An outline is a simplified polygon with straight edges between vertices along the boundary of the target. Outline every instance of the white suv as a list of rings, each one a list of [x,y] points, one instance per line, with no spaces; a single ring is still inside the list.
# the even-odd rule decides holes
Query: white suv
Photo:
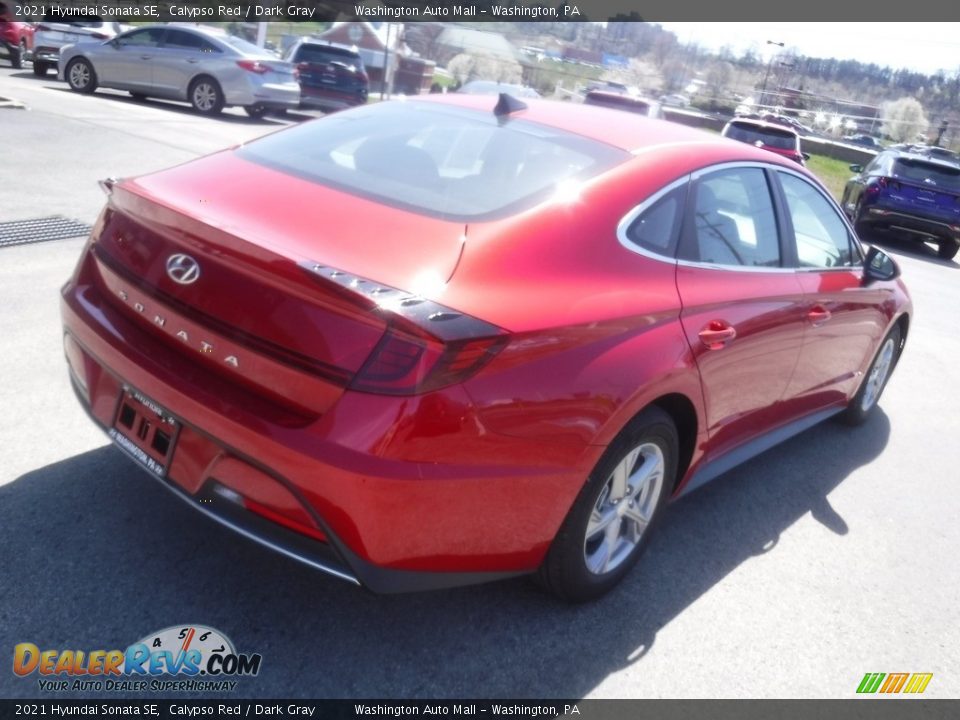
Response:
[[[34,38],[33,71],[36,76],[44,77],[50,69],[56,70],[58,65],[60,50],[65,46],[70,44],[91,41],[101,41],[110,39],[122,31],[122,27],[118,22],[105,21],[96,16],[89,16],[77,21],[62,21],[60,17],[48,11],[41,22],[37,26]]]

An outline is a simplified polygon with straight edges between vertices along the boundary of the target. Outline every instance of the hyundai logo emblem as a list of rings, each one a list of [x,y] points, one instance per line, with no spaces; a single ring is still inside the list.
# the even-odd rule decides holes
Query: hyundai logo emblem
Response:
[[[200,267],[196,260],[185,254],[180,253],[169,256],[166,265],[166,270],[169,277],[178,284],[187,285],[196,281],[200,275]]]

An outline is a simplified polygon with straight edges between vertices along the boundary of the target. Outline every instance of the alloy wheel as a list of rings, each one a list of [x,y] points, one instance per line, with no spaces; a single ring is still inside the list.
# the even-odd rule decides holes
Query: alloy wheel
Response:
[[[861,408],[865,413],[875,404],[883,388],[893,362],[894,352],[894,341],[892,337],[887,337],[872,367],[868,376],[861,401]]]
[[[626,561],[637,547],[652,519],[656,508],[664,478],[665,464],[663,453],[658,445],[648,442],[631,449],[615,468],[602,488],[591,512],[584,540],[584,562],[592,574],[602,575],[613,571]]]

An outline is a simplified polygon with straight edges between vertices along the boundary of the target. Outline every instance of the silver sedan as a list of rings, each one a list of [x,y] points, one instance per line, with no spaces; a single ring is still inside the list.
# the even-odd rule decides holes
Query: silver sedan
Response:
[[[159,25],[137,28],[102,43],[84,43],[68,46],[60,52],[59,74],[75,92],[91,93],[99,87],[129,91],[134,97],[153,97],[187,101],[200,113],[214,116],[226,106],[242,106],[251,117],[259,117],[273,109],[294,109],[299,105],[300,93],[294,65],[280,60],[262,48],[213,28]]]

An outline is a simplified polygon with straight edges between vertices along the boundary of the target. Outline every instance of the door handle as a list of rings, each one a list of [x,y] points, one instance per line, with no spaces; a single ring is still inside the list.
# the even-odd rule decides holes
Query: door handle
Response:
[[[150,55],[142,55],[141,54],[140,59],[144,60],[148,60],[152,58],[152,56]]]
[[[816,305],[808,312],[807,317],[815,328],[829,321],[832,316],[831,312],[821,305]]]
[[[736,329],[724,320],[712,320],[697,334],[702,343],[710,350],[721,350],[731,341],[737,336]]]
[[[197,60],[193,58],[190,58],[186,60],[186,62],[191,64],[195,64],[198,62]]]

